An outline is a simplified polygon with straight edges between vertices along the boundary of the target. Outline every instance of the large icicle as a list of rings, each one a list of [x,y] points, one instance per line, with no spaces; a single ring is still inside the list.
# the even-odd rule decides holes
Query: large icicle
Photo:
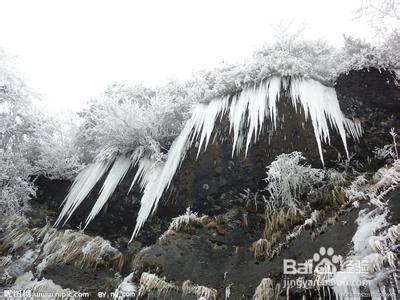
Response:
[[[85,228],[93,219],[99,212],[112,194],[115,190],[117,186],[122,180],[125,176],[132,164],[132,160],[128,157],[124,156],[119,156],[115,161],[105,181],[102,186],[100,195],[93,207],[86,221]]]
[[[141,206],[139,211],[135,228],[132,237],[135,237],[151,213],[155,210],[162,195],[168,188],[176,172],[184,158],[188,147],[200,136],[200,140],[199,149],[201,149],[202,145],[206,148],[210,139],[215,123],[217,117],[225,112],[228,104],[228,97],[225,98],[212,100],[208,105],[202,104],[197,105],[194,109],[191,117],[187,122],[181,133],[173,143],[169,151],[167,160],[163,166],[159,166],[153,169],[146,175],[148,182],[145,187],[141,202]]]
[[[361,134],[360,126],[355,123],[349,122],[344,116],[340,108],[335,89],[323,85],[317,81],[309,79],[298,78],[292,80],[290,88],[293,106],[296,107],[296,102],[299,101],[304,109],[306,119],[310,117],[314,130],[315,137],[317,142],[319,152],[322,163],[324,164],[322,149],[322,142],[326,143],[330,143],[329,125],[337,130],[341,137],[347,156],[349,157],[346,138],[346,128],[354,139],[358,139]]]
[[[254,87],[254,91],[249,90],[241,95],[244,94],[244,98],[248,103],[248,128],[246,146],[246,157],[253,136],[254,134],[254,143],[256,142],[258,137],[262,130],[264,121],[266,118],[270,120],[274,129],[276,128],[276,124],[277,110],[276,103],[279,98],[281,87],[281,77],[275,76],[262,83],[257,87]],[[242,129],[234,125],[242,122],[237,119],[243,119],[246,109],[238,112],[235,112],[230,115],[232,124],[234,129],[237,129],[234,134],[237,139]],[[238,102],[242,101],[239,96]],[[235,107],[235,103],[231,105]],[[236,150],[240,151],[240,148]]]
[[[67,196],[63,202],[64,206],[55,224],[56,226],[59,225],[63,218],[66,216],[63,224],[65,224],[71,216],[76,209],[91,191],[95,185],[100,179],[108,169],[111,163],[110,161],[97,161],[83,170],[76,178]]]

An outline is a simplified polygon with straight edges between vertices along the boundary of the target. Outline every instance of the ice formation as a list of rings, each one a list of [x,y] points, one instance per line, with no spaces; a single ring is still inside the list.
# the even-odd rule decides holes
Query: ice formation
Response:
[[[108,175],[102,187],[100,195],[90,213],[86,221],[86,225],[88,225],[92,219],[96,216],[105,204],[109,198],[115,190],[117,186],[124,177],[131,166],[132,162],[130,158],[125,156],[121,156],[117,158],[108,174]]]
[[[388,224],[386,220],[388,212],[387,208],[379,207],[368,213],[362,210],[357,220],[358,228],[352,240],[353,244],[353,249],[344,264],[344,268],[336,273],[332,278],[333,288],[337,299],[347,299],[351,296],[352,299],[361,299],[362,291],[360,288],[363,286],[367,287],[372,299],[380,299],[386,295],[390,299],[397,299],[395,290],[399,290],[397,277],[398,263],[396,255],[389,249],[394,248],[398,245],[400,234],[393,237],[393,232],[398,233],[398,225],[394,225],[387,230],[385,234],[375,235],[378,231],[382,231]]]
[[[110,166],[110,162],[104,161],[97,161],[82,171],[76,178],[67,196],[64,201],[64,205],[59,217],[56,222],[57,226],[61,221],[65,215],[64,225],[79,205],[86,197]]]
[[[322,149],[322,143],[330,143],[329,129],[334,129],[340,134],[346,154],[348,155],[346,134],[350,135],[353,139],[358,140],[362,133],[360,124],[345,118],[340,109],[335,90],[322,84],[317,81],[300,77],[286,77],[274,76],[252,87],[248,87],[234,97],[228,96],[214,99],[207,104],[203,103],[198,104],[193,108],[191,117],[186,123],[182,131],[171,146],[165,163],[151,160],[145,157],[137,161],[137,155],[130,164],[126,161],[119,166],[111,169],[102,189],[102,192],[87,220],[87,224],[95,217],[114,190],[116,185],[123,178],[129,166],[134,165],[138,168],[132,186],[138,183],[143,191],[141,204],[132,238],[136,236],[146,220],[154,212],[163,193],[168,189],[175,174],[186,155],[187,149],[196,142],[198,143],[198,155],[209,144],[217,119],[226,116],[230,123],[230,131],[233,135],[233,144],[232,155],[239,153],[245,146],[246,155],[252,141],[256,142],[267,122],[276,130],[278,112],[277,105],[282,91],[288,92],[292,104],[296,110],[301,106],[304,110],[306,119],[310,119],[313,127],[322,164],[324,164]],[[110,162],[101,161],[93,164],[78,175],[66,199],[65,204],[56,224],[60,223],[63,218],[67,220],[92,189],[97,181],[109,170]],[[119,164],[119,158],[113,164]]]

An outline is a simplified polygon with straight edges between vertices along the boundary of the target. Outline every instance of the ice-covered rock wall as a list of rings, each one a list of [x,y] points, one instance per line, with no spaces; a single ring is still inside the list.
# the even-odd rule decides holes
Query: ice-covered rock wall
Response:
[[[138,170],[133,183],[139,183],[143,190],[141,205],[133,235],[135,237],[146,220],[155,210],[162,196],[169,187],[189,148],[195,143],[198,148],[198,155],[207,147],[211,139],[218,120],[227,117],[230,125],[230,132],[233,136],[232,156],[241,152],[244,148],[247,156],[250,145],[257,142],[267,124],[271,126],[272,130],[277,130],[276,126],[278,113],[276,104],[280,101],[282,93],[289,95],[292,105],[296,111],[302,109],[306,120],[311,121],[321,161],[324,165],[324,160],[322,148],[323,143],[330,143],[330,131],[334,130],[340,135],[345,152],[349,155],[346,137],[347,134],[357,141],[363,132],[359,123],[345,118],[340,108],[335,89],[324,85],[317,81],[300,77],[291,78],[287,77],[274,76],[254,86],[245,89],[240,93],[232,97],[228,96],[214,99],[206,104],[198,104],[193,109],[191,118],[187,122],[181,133],[172,144],[165,162],[151,161],[147,158],[143,158],[139,161],[135,154],[132,160],[122,157],[118,157],[112,162],[97,162],[83,171],[76,179],[72,188],[67,197],[62,211],[57,222],[58,224],[64,217],[68,219],[112,163],[113,165],[104,183],[101,194],[87,220],[86,226],[101,209],[131,166],[138,164]]]

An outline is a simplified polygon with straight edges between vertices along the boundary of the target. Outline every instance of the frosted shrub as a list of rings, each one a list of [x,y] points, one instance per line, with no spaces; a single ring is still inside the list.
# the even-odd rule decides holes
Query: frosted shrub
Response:
[[[77,127],[78,119],[72,114],[67,113],[62,116],[50,117],[38,112],[36,112],[34,120],[33,127],[35,139],[29,144],[30,152],[29,156],[32,164],[35,168],[35,173],[44,175],[51,179],[73,179],[84,166],[83,162],[83,158],[79,148],[76,142]]]
[[[197,102],[208,102],[216,97],[237,93],[250,86],[257,84],[261,81],[274,75],[289,76],[300,76],[317,80],[328,85],[332,85],[340,74],[355,70],[375,68],[392,70],[400,67],[399,43],[400,39],[399,33],[395,32],[379,45],[375,46],[351,37],[345,37],[345,46],[338,50],[319,40],[303,40],[300,35],[296,36],[284,34],[274,43],[265,45],[255,52],[252,58],[243,63],[237,64],[225,64],[220,67],[209,70],[202,71],[196,74],[193,80],[189,81],[184,85],[189,97]]]
[[[179,133],[187,116],[190,102],[183,90],[183,86],[172,82],[161,88],[149,89],[138,86],[129,87],[116,85],[109,88],[102,99],[92,102],[91,106],[81,114],[84,120],[78,138],[81,143],[87,147],[92,156],[97,156],[98,159],[108,159],[117,154],[130,153],[140,147],[146,156],[160,160],[164,160],[164,155],[173,140]]]
[[[393,158],[395,157],[395,153],[394,150],[393,145],[386,145],[380,148],[378,147],[375,147],[374,153],[376,158],[378,159],[385,160],[383,159]]]
[[[399,67],[399,56],[397,51],[391,47],[395,39],[397,39],[395,34],[394,34],[388,38],[382,46],[374,46],[366,42],[350,37],[345,37],[345,45],[340,54],[340,58],[337,69],[336,74],[347,73],[352,70],[358,70],[374,68],[379,69],[386,69],[391,70]]]
[[[3,151],[5,150],[0,149],[0,211],[1,221],[5,220],[7,216],[13,216],[13,218],[18,215],[22,215],[24,209],[27,207],[29,198],[35,195],[36,190],[33,184],[29,179],[29,175],[33,173],[33,169],[26,159],[20,153],[14,153],[9,150]]]
[[[267,184],[266,190],[270,193],[271,200],[281,206],[296,208],[302,196],[311,192],[317,184],[321,183],[324,177],[324,173],[323,170],[313,168],[308,165],[302,165],[301,162],[306,158],[299,152],[291,152],[293,153],[280,155],[269,165],[265,180]]]
[[[27,202],[32,194],[34,196],[35,190],[28,176],[33,174],[33,169],[28,160],[26,154],[27,149],[26,142],[32,135],[32,119],[27,110],[30,104],[30,94],[22,79],[16,76],[16,72],[11,68],[9,59],[0,48],[0,223],[3,223],[8,217],[22,214],[23,208],[27,206]]]

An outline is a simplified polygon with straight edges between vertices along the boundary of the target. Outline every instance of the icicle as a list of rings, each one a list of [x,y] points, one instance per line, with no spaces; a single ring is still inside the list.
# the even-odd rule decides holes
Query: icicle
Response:
[[[248,106],[249,94],[249,90],[247,89],[243,91],[233,99],[230,105],[229,117],[230,121],[230,133],[233,129],[233,137],[232,156],[234,155],[235,151],[239,152],[241,147],[241,142],[237,143],[239,139],[242,138],[243,130],[244,116],[247,110]]]
[[[199,135],[202,142],[199,146],[201,148],[203,142],[206,149],[214,127],[217,116],[224,113],[227,107],[228,101],[228,96],[223,99],[218,99],[211,101],[208,105],[200,104],[195,107],[193,111],[192,116],[185,125],[181,133],[172,144],[166,161],[164,165],[160,165],[149,169],[150,171],[146,175],[147,181],[141,201],[141,206],[138,214],[135,228],[131,240],[135,237],[140,229],[151,213],[153,213],[164,191],[167,190],[175,174],[186,154],[187,149]]]
[[[55,221],[55,226],[59,225],[63,218],[66,217],[63,224],[67,222],[73,213],[90,192],[96,184],[108,169],[111,163],[110,161],[97,161],[79,173],[74,182],[67,196],[63,202],[64,206],[56,222]]]
[[[121,156],[116,159],[107,177],[102,186],[100,195],[93,207],[89,215],[86,220],[85,229],[87,226],[99,212],[112,194],[115,190],[117,186],[122,180],[125,176],[132,164],[132,160],[125,156]]]
[[[151,160],[147,158],[142,158],[139,162],[137,171],[129,189],[128,194],[136,183],[138,182],[141,188],[141,190],[143,190],[150,180],[150,175],[148,174],[151,174],[153,168],[158,166],[162,164],[161,162],[156,162]]]
[[[310,117],[313,126],[321,161],[324,164],[322,149],[322,142],[331,144],[330,143],[329,125],[337,130],[341,137],[347,156],[349,157],[346,138],[346,128],[354,139],[358,139],[362,133],[360,125],[352,122],[345,118],[340,108],[335,89],[324,86],[320,82],[310,79],[296,78],[291,81],[290,91],[293,105],[295,106],[297,101],[300,102],[305,112],[306,119]]]
[[[198,111],[200,115],[196,128],[196,134],[198,135],[201,130],[198,152],[197,157],[199,156],[203,143],[204,145],[204,152],[206,149],[208,144],[216,122],[216,120],[219,114],[223,115],[226,109],[228,102],[228,98],[225,98],[221,104],[221,100],[217,100],[211,101],[205,110],[202,106]]]

